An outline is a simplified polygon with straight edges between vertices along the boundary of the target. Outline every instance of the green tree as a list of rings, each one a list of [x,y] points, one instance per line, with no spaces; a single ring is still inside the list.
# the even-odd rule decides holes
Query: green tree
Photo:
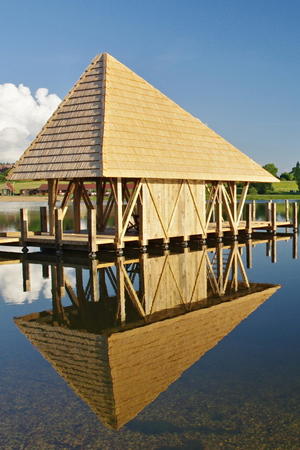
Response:
[[[292,169],[293,175],[294,173],[294,178],[298,186],[298,190],[300,191],[300,163],[298,162],[297,162],[295,167]]]
[[[292,173],[293,172],[283,172],[280,176],[280,180],[291,181],[295,178],[294,177]]]
[[[269,163],[265,165],[262,167],[276,177],[278,172],[278,168],[276,167],[274,163]]]
[[[265,193],[273,191],[274,189],[272,185],[272,183],[253,183],[252,182],[251,187],[253,187],[257,190],[258,194],[265,194]],[[263,168],[276,177],[278,172],[278,168],[276,167],[274,163],[269,163],[265,165],[264,164]]]

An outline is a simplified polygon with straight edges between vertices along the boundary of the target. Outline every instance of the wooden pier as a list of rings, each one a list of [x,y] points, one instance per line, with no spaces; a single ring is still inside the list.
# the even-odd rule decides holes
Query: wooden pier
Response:
[[[83,230],[78,233],[72,232],[64,232],[62,209],[53,210],[55,219],[53,232],[48,231],[51,227],[51,223],[48,218],[48,212],[46,207],[40,207],[40,231],[34,232],[29,230],[28,212],[25,208],[20,210],[20,232],[0,232],[0,245],[5,246],[9,245],[20,246],[26,251],[27,247],[40,247],[46,249],[53,249],[59,252],[66,250],[79,250],[87,252],[93,256],[98,252],[108,249],[115,249],[119,254],[127,244],[132,245],[146,251],[145,243],[142,239],[138,229],[134,229],[124,234],[122,238],[122,248],[119,247],[118,242],[117,230],[111,229],[101,233],[97,232],[96,209],[88,209],[87,230]],[[284,220],[278,218],[277,209],[278,203],[268,202],[264,204],[265,220],[258,220],[256,212],[257,203],[253,202],[245,204],[242,216],[245,216],[245,220],[240,220],[237,226],[233,227],[230,221],[222,219],[219,223],[210,221],[207,225],[205,236],[201,233],[183,237],[177,236],[169,239],[167,245],[165,239],[150,239],[146,242],[148,246],[161,243],[166,249],[169,243],[175,242],[187,245],[192,241],[199,240],[204,243],[206,239],[217,239],[219,242],[226,238],[251,237],[253,233],[263,231],[270,235],[275,235],[279,231],[283,230],[291,232],[297,232],[298,226],[298,210],[297,203],[290,204],[286,200],[284,206],[285,216]]]

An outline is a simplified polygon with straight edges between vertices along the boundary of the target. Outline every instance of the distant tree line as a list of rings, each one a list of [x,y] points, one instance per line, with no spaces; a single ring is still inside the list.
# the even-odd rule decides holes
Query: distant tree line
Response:
[[[290,172],[283,172],[279,177],[278,174],[278,169],[274,163],[268,163],[262,167],[276,177],[280,178],[281,181],[295,181],[298,187],[298,191],[300,191],[300,165],[299,160]],[[249,193],[255,193],[264,194],[270,192],[274,190],[272,183],[251,183],[249,190]]]

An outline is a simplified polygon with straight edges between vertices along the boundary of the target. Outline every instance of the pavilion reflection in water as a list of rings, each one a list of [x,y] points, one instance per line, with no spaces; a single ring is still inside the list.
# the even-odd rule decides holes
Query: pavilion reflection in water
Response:
[[[34,313],[14,320],[19,328],[71,387],[92,409],[105,426],[118,429],[132,419],[194,363],[279,289],[279,285],[249,283],[241,255],[244,246],[247,251],[247,263],[251,266],[251,245],[234,243],[228,247],[221,244],[214,248],[204,247],[200,250],[183,249],[180,253],[165,252],[160,255],[142,254],[131,259],[119,258],[113,262],[86,261],[87,266],[74,262],[74,278],[68,279],[65,268],[71,265],[53,258],[52,262],[34,254],[23,257],[24,288],[29,288],[29,263],[42,263],[44,277],[50,269],[52,286],[53,310]],[[62,306],[61,298],[66,294],[71,306]],[[276,237],[271,244],[276,246]]]

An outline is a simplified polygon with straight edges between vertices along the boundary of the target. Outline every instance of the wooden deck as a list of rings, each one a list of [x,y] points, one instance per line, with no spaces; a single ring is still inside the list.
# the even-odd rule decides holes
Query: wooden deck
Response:
[[[29,231],[25,241],[22,240],[21,233],[17,231],[11,232],[0,232],[0,246],[5,246],[9,245],[18,246],[40,247],[56,249],[59,247],[67,249],[89,251],[89,238],[88,233],[63,233],[59,246],[57,243],[56,237],[47,233],[35,233]],[[97,251],[100,251],[101,247],[109,245],[114,247],[115,243],[115,237],[112,230],[109,233],[96,234],[96,241]],[[270,221],[253,221],[251,224],[251,232],[260,231],[265,231],[274,234],[274,230]],[[135,242],[140,246],[140,239],[138,234],[129,233],[124,235],[124,243]],[[232,230],[229,222],[222,222],[222,231],[226,238],[226,234],[232,235]],[[276,228],[293,228],[293,224],[289,221],[276,221]],[[207,232],[208,237],[216,237],[216,223],[210,223]],[[241,221],[238,228],[239,233],[247,232],[247,221]],[[189,238],[196,238],[202,236],[190,236]],[[149,245],[151,246],[151,241],[149,241]]]

